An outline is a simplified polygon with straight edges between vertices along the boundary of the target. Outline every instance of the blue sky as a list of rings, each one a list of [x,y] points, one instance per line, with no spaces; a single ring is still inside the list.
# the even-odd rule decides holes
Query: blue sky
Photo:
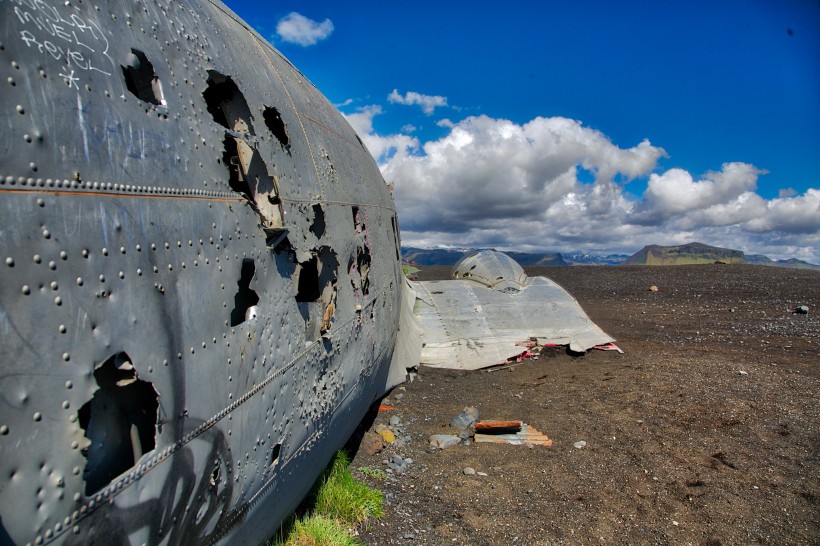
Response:
[[[226,3],[295,64],[347,117],[378,161],[387,181],[393,183],[404,245],[494,246],[501,249],[609,252],[633,252],[648,244],[676,244],[693,240],[782,258],[798,257],[820,264],[820,3],[814,0],[678,2],[384,2],[295,2],[291,4],[233,0]]]

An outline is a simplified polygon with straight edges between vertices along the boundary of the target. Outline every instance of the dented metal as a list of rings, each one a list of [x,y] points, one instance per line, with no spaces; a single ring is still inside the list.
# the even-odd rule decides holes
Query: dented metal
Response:
[[[278,52],[221,3],[214,1],[81,2],[10,0],[0,2],[0,119],[5,130],[0,155],[1,266],[0,311],[2,362],[0,369],[0,542],[23,544],[256,544],[268,538],[306,493],[318,471],[345,441],[375,397],[402,378],[402,367],[388,379],[397,334],[402,282],[398,259],[398,234],[393,201],[374,161],[336,109]]]
[[[339,112],[282,55],[217,0],[155,0],[127,3],[111,1],[0,0],[0,121],[5,130],[0,155],[0,456],[0,544],[257,544],[268,539],[302,499],[335,450],[344,444],[374,399],[405,379],[443,318],[464,322],[457,305],[442,305],[422,317],[436,322],[424,338],[415,313],[416,293],[401,273],[399,232],[393,200],[374,160]],[[507,257],[495,256],[495,265],[465,269],[491,296],[470,288],[446,288],[486,305],[507,304],[510,293],[557,297],[550,310],[574,309],[578,302],[550,283],[522,277]],[[610,342],[603,332],[589,330],[585,314],[580,329],[566,331],[568,343]],[[495,334],[502,346],[522,333],[520,323]],[[515,299],[526,316],[545,310]],[[428,283],[420,286],[429,302],[437,291]],[[472,351],[478,339],[460,337]]]

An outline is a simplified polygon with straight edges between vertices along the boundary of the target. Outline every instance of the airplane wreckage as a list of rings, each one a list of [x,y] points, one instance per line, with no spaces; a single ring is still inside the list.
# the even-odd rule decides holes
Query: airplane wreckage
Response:
[[[502,254],[486,253],[464,259],[455,269],[457,280],[411,286],[401,272],[399,232],[393,199],[373,159],[344,118],[290,62],[220,2],[203,0],[127,2],[69,0],[0,0],[0,64],[4,136],[0,153],[1,234],[0,336],[0,544],[256,544],[267,539],[302,499],[335,450],[345,443],[374,400],[405,379],[406,369],[424,361],[492,364],[509,356],[513,341],[533,337],[583,350],[613,341],[589,321],[573,298],[550,280],[528,278],[517,264]]]

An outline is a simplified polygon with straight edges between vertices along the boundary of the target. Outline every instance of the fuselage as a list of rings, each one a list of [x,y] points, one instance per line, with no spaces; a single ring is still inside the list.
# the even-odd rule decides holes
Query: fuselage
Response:
[[[402,278],[399,263],[399,235],[393,201],[374,161],[343,117],[284,57],[218,1],[143,2],[0,1],[0,117],[5,131],[0,151],[0,255],[3,274],[0,286],[0,469],[0,540],[21,544],[205,544],[221,542],[256,544],[270,534],[299,502],[333,452],[342,445],[375,397],[384,390],[396,338]]]

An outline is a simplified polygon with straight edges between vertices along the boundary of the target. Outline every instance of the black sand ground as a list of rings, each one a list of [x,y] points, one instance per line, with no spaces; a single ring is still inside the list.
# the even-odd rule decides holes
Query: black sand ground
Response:
[[[371,523],[359,538],[366,544],[820,544],[820,272],[749,266],[710,265],[706,266],[529,268],[529,274],[547,274],[575,295],[592,319],[617,339],[625,354],[595,351],[577,358],[555,349],[504,372],[457,372],[422,368],[416,380],[393,391],[388,398],[397,409],[379,414],[370,429],[396,415],[411,442],[403,447],[390,446],[376,455],[357,452],[351,468],[387,468],[382,461],[395,454],[414,460],[406,473],[383,480],[357,474],[388,495],[384,519]],[[554,440],[553,446],[461,445],[442,451],[428,448],[429,434],[450,432],[448,421],[466,406],[477,406],[483,418],[511,418],[530,423]],[[449,268],[428,268],[420,278],[445,278]],[[800,304],[810,306],[808,316],[792,312]],[[463,474],[468,465],[487,476]],[[581,439],[587,444],[579,450],[572,445]]]

